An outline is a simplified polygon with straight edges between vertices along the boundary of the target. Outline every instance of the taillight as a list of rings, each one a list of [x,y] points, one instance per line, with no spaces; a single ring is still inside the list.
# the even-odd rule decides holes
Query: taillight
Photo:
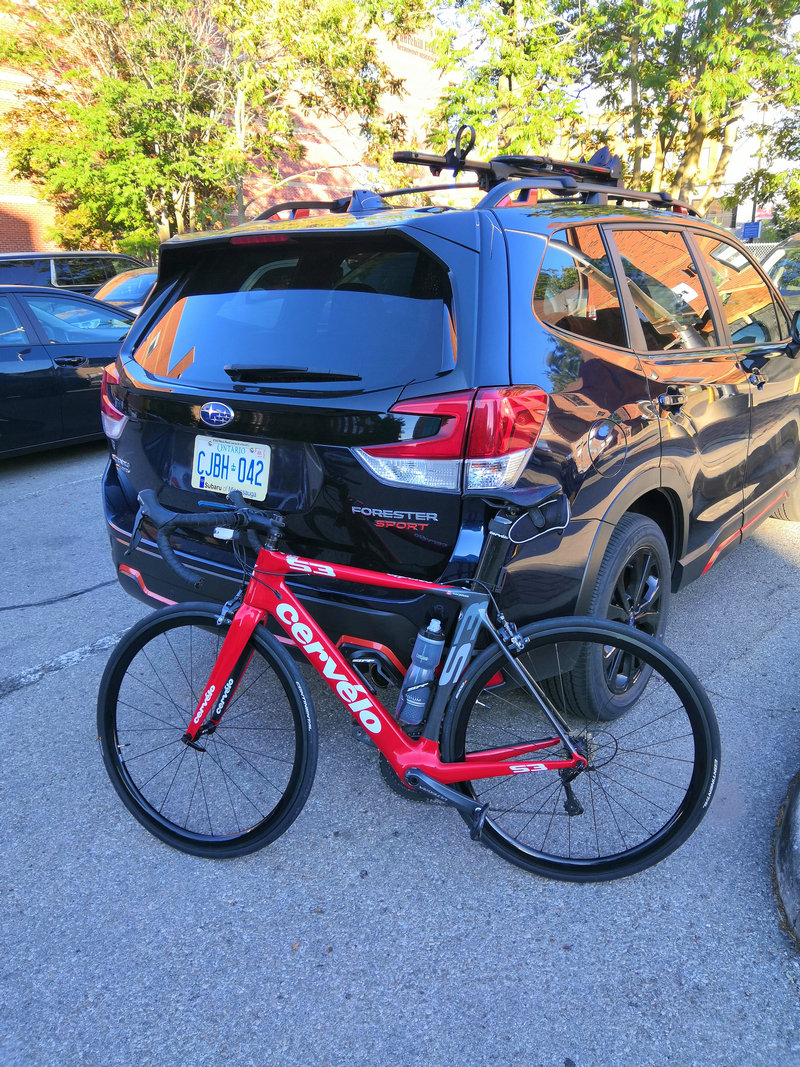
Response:
[[[398,420],[398,441],[353,449],[356,456],[377,477],[388,484],[403,484],[423,489],[454,492],[462,490],[478,492],[514,485],[527,463],[545,418],[547,407],[547,393],[536,387],[506,387],[484,389],[401,402],[390,410]]]
[[[513,486],[526,466],[544,421],[547,409],[548,396],[541,388],[509,387],[496,389],[483,389],[478,392],[473,410],[466,453],[464,487],[467,492]]]
[[[103,373],[100,396],[101,418],[104,432],[109,439],[115,440],[119,438],[128,420],[126,416],[121,412],[111,391],[111,385],[119,385],[119,376],[115,364],[111,363],[105,367]]]

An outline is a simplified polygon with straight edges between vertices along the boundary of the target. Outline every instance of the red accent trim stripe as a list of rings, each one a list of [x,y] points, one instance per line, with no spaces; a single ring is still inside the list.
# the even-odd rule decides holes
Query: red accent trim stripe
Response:
[[[774,510],[779,503],[789,495],[784,491],[771,503],[746,523],[733,535],[732,535],[719,545],[710,558],[702,573],[705,574],[716,561],[721,552],[746,531],[752,524],[756,522],[766,514]]]
[[[405,674],[407,669],[390,649],[383,644],[352,636],[344,635],[337,642],[337,648],[341,648],[343,644],[350,644],[379,651],[385,655],[401,674]]]
[[[118,569],[120,574],[123,574],[136,582],[148,598],[155,600],[166,605],[172,605],[178,602],[155,593],[148,588],[140,572],[126,565],[122,564]]]

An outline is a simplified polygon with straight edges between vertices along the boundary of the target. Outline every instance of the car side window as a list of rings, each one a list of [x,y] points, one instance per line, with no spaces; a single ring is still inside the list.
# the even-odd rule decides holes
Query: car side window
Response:
[[[25,302],[50,343],[99,343],[124,339],[130,327],[131,321],[101,307],[95,307],[79,300],[57,295],[52,297],[46,296],[26,297]]]
[[[59,286],[100,286],[106,279],[106,271],[102,257],[76,257],[56,257],[54,261],[56,281]]]
[[[717,346],[719,341],[707,298],[698,271],[682,233],[676,230],[636,229],[616,229],[614,236],[621,258],[624,272],[644,335],[646,349],[650,351],[703,349]]]
[[[30,343],[23,325],[8,298],[0,297],[0,348],[17,347],[21,344],[25,345]]]
[[[0,284],[11,284],[49,286],[51,282],[50,259],[44,258],[41,259],[0,260]]]
[[[111,257],[103,259],[105,273],[108,278],[112,278],[117,274],[139,267],[141,264],[131,260],[119,257]]]
[[[715,235],[697,233],[695,237],[719,295],[734,344],[756,344],[778,341],[789,336],[789,325],[774,301],[770,289],[754,265],[740,249]]]
[[[765,260],[764,267],[786,302],[790,310],[800,308],[800,245],[778,253],[771,263]]]
[[[532,303],[534,312],[540,321],[568,332],[619,347],[629,347],[619,295],[599,229],[595,226],[582,226],[556,232],[549,242],[535,284]]]

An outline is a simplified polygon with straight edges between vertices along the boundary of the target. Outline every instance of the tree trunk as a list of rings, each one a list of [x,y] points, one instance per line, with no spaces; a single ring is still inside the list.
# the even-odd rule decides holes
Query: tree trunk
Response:
[[[694,112],[690,115],[687,142],[683,157],[677,169],[671,191],[672,195],[688,200],[695,188],[697,175],[699,170],[701,154],[708,134],[708,125],[706,112]]]
[[[634,30],[631,41],[631,66],[630,87],[634,144],[633,167],[631,178],[631,184],[637,188],[641,183],[641,176],[644,142],[642,123],[640,88],[639,77],[639,40],[638,31]]]
[[[696,208],[702,213],[707,210],[708,206],[717,194],[725,179],[729,162],[732,157],[738,133],[741,116],[737,114],[729,119],[724,128],[721,153],[713,173],[710,178],[706,191]]]
[[[651,189],[655,191],[660,190],[663,184],[665,163],[666,159],[666,147],[665,138],[663,132],[659,130],[655,140],[654,163]]]
[[[237,146],[243,160],[245,155],[247,129],[247,115],[245,93],[240,85],[236,91],[236,99],[234,113],[234,122]],[[235,177],[237,220],[240,225],[246,221],[243,183],[244,175],[238,169]]]

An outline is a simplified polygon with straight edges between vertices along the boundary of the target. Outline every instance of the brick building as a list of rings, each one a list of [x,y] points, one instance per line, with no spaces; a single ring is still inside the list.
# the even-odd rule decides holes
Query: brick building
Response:
[[[37,189],[30,183],[11,179],[8,172],[5,153],[0,149],[0,252],[11,251],[34,251],[54,249],[58,246],[47,237],[47,228],[53,224],[55,217],[54,209],[40,200]],[[19,91],[29,80],[26,76],[7,69],[0,69],[0,117],[16,105]]]

